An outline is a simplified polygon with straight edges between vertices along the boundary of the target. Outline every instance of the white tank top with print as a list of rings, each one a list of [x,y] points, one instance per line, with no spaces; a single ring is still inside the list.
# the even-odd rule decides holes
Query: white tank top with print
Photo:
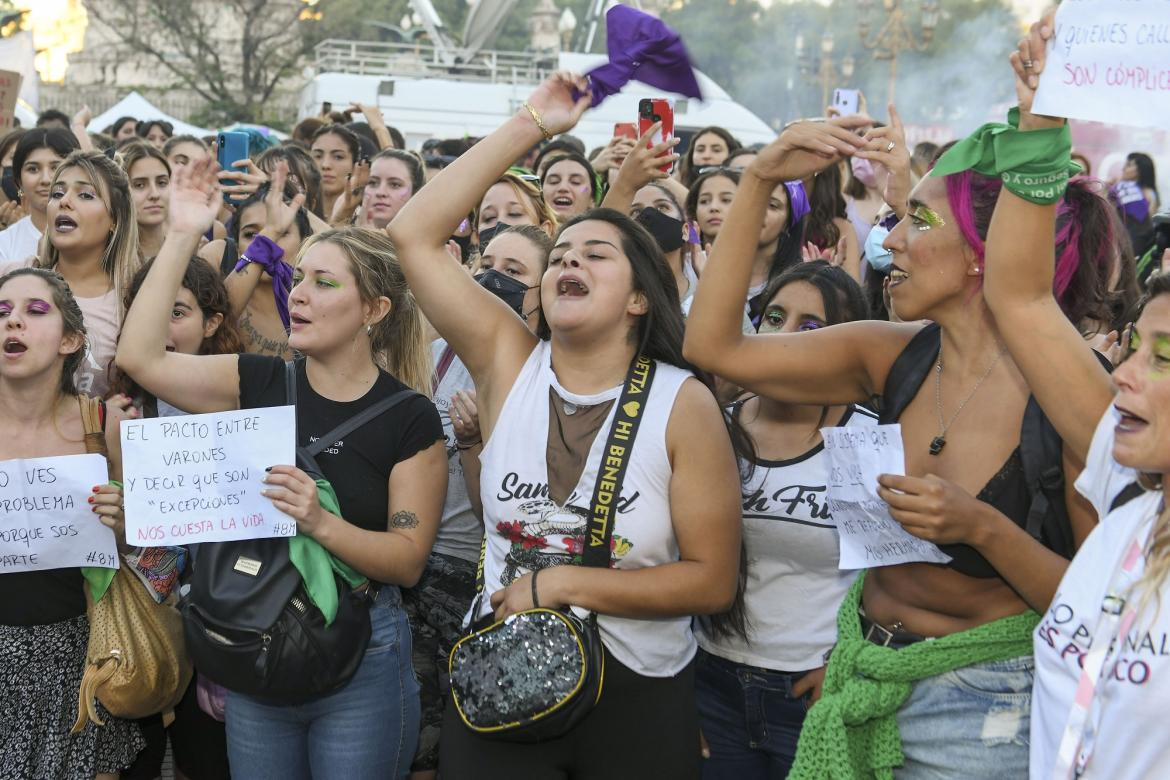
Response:
[[[562,389],[552,370],[550,344],[542,341],[535,347],[507,397],[494,430],[481,455],[481,492],[487,544],[484,569],[485,592],[479,617],[490,613],[490,595],[531,570],[572,563],[583,547],[589,505],[595,486],[600,460],[617,403],[612,408],[594,439],[580,479],[563,506],[549,498],[546,455],[549,427],[549,387],[563,400],[581,407],[618,399],[622,386],[586,397]],[[667,424],[679,389],[691,373],[659,361],[617,504],[618,508],[612,539],[612,567],[622,569],[638,569],[678,561],[679,552],[671,520],[669,488],[672,471],[666,447]],[[696,650],[690,618],[630,619],[601,615],[598,620],[603,642],[616,659],[642,676],[662,677],[675,675],[690,662]]]

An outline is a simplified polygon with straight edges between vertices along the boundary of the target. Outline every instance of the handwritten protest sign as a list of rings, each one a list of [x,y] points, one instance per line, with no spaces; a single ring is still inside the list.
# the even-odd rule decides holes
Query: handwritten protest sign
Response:
[[[126,499],[126,531],[128,544],[151,546],[289,536],[296,535],[296,522],[276,509],[268,498],[260,495],[267,466],[295,463],[295,423],[293,407],[273,407],[228,412],[127,421],[121,423]]]
[[[1041,76],[1033,111],[1041,114],[1135,126],[1164,127],[1170,124],[1170,4],[1165,0],[1065,0],[1059,5],[1044,71]]]
[[[828,488],[828,504],[838,528],[840,543],[840,569],[860,569],[910,562],[946,563],[951,559],[934,545],[909,534],[890,516],[888,506],[877,496],[879,474],[905,474],[905,462],[900,423],[874,426],[822,428],[822,432],[829,469]]]
[[[115,536],[112,530],[101,523],[88,501],[94,487],[108,482],[106,459],[98,454],[0,461],[0,574],[81,566],[119,568]]]
[[[22,79],[22,75],[16,71],[0,70],[0,136],[15,128],[15,109],[20,90]]]

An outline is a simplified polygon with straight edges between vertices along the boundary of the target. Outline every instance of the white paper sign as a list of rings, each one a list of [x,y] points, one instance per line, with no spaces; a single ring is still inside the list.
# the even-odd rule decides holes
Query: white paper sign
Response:
[[[890,515],[888,505],[877,496],[879,474],[905,475],[905,462],[900,423],[872,426],[834,427],[821,429],[828,461],[828,504],[837,527],[840,541],[840,569],[861,569],[911,562],[946,563],[951,559],[933,544],[908,534]]]
[[[103,456],[94,454],[0,461],[0,573],[19,572],[83,566],[119,568],[114,531],[101,523],[88,500],[94,487],[108,482],[107,462]]]
[[[1053,37],[1033,108],[1039,114],[1143,127],[1165,127],[1170,124],[1170,3],[1165,0],[1065,0],[1060,4],[1055,20]]]
[[[127,542],[131,545],[146,546],[296,536],[296,522],[275,508],[269,499],[261,495],[267,466],[295,464],[295,420],[292,406],[126,421],[121,424],[125,493]]]

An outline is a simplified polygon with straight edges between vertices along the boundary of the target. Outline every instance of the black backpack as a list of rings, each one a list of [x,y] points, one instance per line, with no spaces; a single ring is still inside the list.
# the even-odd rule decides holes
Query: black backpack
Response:
[[[334,622],[326,627],[324,616],[309,598],[300,573],[290,559],[288,538],[270,538],[192,545],[189,587],[181,603],[188,651],[198,671],[228,689],[276,704],[298,704],[331,693],[346,685],[358,669],[370,640],[369,589],[352,590],[340,577],[333,575],[338,592],[338,610]],[[297,466],[315,478],[322,476],[314,457],[328,446],[417,393],[406,389],[382,400],[345,421],[306,448],[297,447]],[[295,407],[296,391],[294,363],[286,364],[286,402]]]
[[[1031,501],[1024,529],[1047,548],[1068,559],[1072,558],[1076,550],[1065,502],[1065,479],[1062,456],[1062,440],[1034,397],[1030,397],[1025,410],[1020,439],[1020,452],[1027,486]],[[880,423],[895,423],[935,367],[940,348],[941,328],[933,322],[917,333],[894,363],[887,378],[880,405]]]

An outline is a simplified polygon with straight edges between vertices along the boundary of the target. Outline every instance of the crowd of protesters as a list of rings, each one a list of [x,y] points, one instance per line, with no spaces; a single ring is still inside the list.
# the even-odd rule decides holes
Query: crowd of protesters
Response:
[[[180,778],[852,778],[1157,777],[1170,770],[1170,745],[1156,727],[1170,618],[1160,612],[1170,573],[1170,520],[1163,486],[1170,459],[1170,256],[1152,157],[1134,151],[1117,181],[1101,182],[1071,145],[1066,121],[1031,113],[1051,20],[1035,24],[1010,61],[1019,104],[1008,124],[944,146],[909,146],[895,106],[882,123],[866,113],[791,121],[771,144],[745,148],[721,126],[658,143],[619,136],[591,151],[570,134],[590,103],[583,77],[559,72],[538,87],[512,119],[483,139],[428,140],[417,152],[370,106],[303,120],[287,140],[249,130],[248,158],[219,169],[215,137],[175,136],[168,122],[125,116],[98,133],[56,110],[0,139],[0,461],[86,453],[86,399],[103,398],[111,475],[120,467],[118,421],[295,404],[297,446],[306,447],[348,418],[399,393],[407,397],[318,453],[319,476],[293,463],[272,466],[264,494],[334,559],[362,578],[371,629],[355,672],[339,689],[292,704],[239,691],[199,666],[174,711],[72,730],[87,647],[87,578],[76,567],[0,574],[0,778],[157,778],[167,763]],[[469,631],[541,606],[596,614],[604,655],[604,685],[593,709],[567,732],[536,742],[507,741],[470,729],[450,696],[450,652]],[[906,471],[882,476],[878,491],[894,521],[950,559],[843,570],[821,429],[900,423]],[[605,441],[638,358],[656,365],[613,520],[610,568],[580,567],[592,492],[609,465]],[[94,515],[125,540],[122,491],[116,483],[94,489]],[[1042,193],[985,163],[997,153],[1055,184]],[[319,501],[319,477],[331,484],[334,503]]]

